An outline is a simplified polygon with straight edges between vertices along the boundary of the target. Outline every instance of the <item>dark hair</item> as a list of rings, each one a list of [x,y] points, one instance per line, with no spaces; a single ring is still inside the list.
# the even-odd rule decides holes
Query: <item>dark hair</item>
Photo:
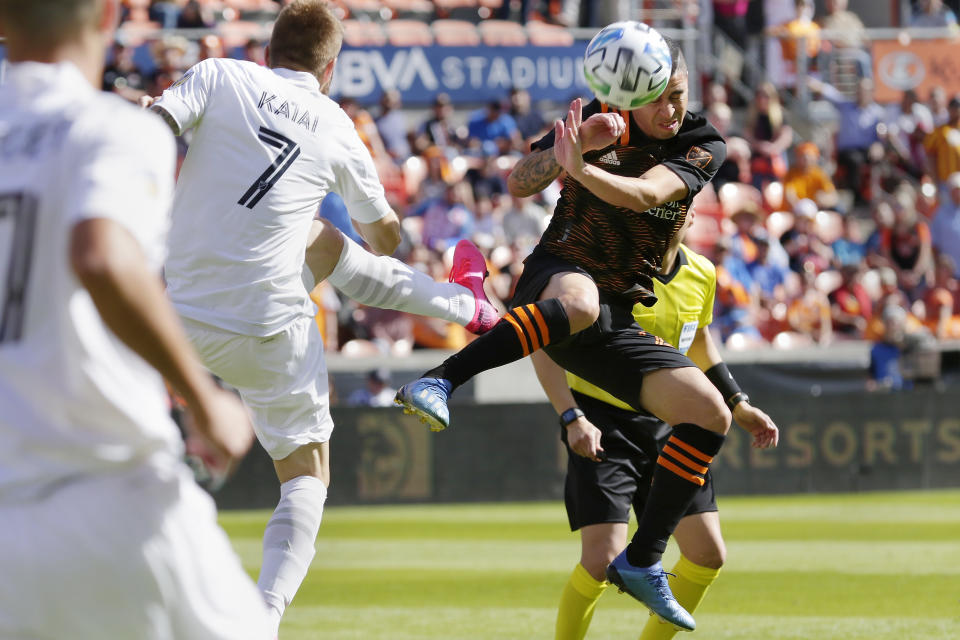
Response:
[[[319,73],[330,62],[336,58],[342,45],[343,33],[343,26],[328,3],[322,0],[295,0],[280,12],[274,25],[269,44],[269,62],[271,66],[287,66],[312,73]]]
[[[16,32],[21,39],[28,39],[36,46],[49,47],[58,45],[73,38],[84,29],[94,26],[103,14],[105,3],[101,0],[0,0],[0,20],[9,34]]]
[[[688,70],[684,55],[680,44],[676,39],[664,36],[664,39],[668,46],[672,61],[671,70],[671,76],[687,72]]]

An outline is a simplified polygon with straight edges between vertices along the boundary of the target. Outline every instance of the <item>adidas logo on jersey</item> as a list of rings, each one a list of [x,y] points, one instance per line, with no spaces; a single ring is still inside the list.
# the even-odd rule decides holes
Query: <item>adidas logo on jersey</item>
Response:
[[[620,161],[614,150],[612,150],[600,157],[598,161],[599,162],[615,166],[620,166]]]

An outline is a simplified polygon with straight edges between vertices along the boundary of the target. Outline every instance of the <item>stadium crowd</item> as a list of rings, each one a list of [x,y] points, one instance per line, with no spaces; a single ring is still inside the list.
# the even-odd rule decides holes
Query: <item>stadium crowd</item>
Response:
[[[812,70],[806,82],[813,97],[803,121],[790,107],[795,90],[761,82],[750,102],[737,99],[722,78],[702,74],[703,110],[728,140],[728,159],[713,182],[695,199],[695,220],[686,243],[715,262],[718,276],[714,329],[727,349],[744,349],[762,345],[789,348],[865,339],[882,344],[960,338],[960,98],[936,89],[923,96],[907,90],[897,104],[882,105],[875,102],[869,64],[853,65],[853,82],[837,82],[829,56],[848,49],[866,57],[861,20],[840,0],[830,0],[825,15],[815,16],[811,1],[765,2],[675,2],[682,22],[708,4],[716,27],[739,43],[752,34],[749,12],[757,5],[791,5],[794,17],[764,32],[783,43],[783,60],[795,62],[797,37],[806,42]],[[391,203],[402,218],[406,240],[398,256],[439,279],[445,279],[453,246],[462,238],[472,239],[487,255],[491,272],[488,289],[502,302],[509,302],[524,259],[545,227],[559,192],[558,182],[532,199],[510,197],[505,180],[513,165],[566,105],[538,103],[537,96],[518,88],[479,109],[453,104],[448,96],[439,93],[428,110],[406,110],[397,91],[385,91],[376,106],[340,99],[372,154]],[[264,64],[263,43],[257,31],[220,29],[232,22],[265,23],[281,5],[273,0],[125,0],[127,21],[163,29],[139,39],[117,38],[104,77],[104,87],[133,100],[144,94],[158,95],[198,60],[229,55]],[[415,348],[459,349],[471,338],[460,325],[356,305],[322,285],[314,292],[327,348],[349,355],[404,354]],[[345,18],[407,16],[419,11],[429,21],[466,5],[479,19],[505,17],[590,26],[592,2],[414,2],[345,0],[337,3]],[[915,6],[914,25],[955,27],[957,17],[941,1],[925,0]],[[348,231],[348,219],[336,197],[328,197],[320,212]],[[194,41],[168,29],[208,29]],[[831,40],[818,34],[822,26],[827,34],[842,31],[849,37]],[[568,19],[576,3],[580,21]]]

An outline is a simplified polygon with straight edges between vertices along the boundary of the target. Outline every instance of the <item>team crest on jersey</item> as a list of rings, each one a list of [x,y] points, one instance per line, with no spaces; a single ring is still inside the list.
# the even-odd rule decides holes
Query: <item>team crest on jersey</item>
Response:
[[[693,146],[689,150],[686,156],[686,160],[696,167],[701,169],[705,169],[709,165],[713,158],[712,154],[701,147],[697,146]]]
[[[170,86],[169,89],[174,89],[184,84],[190,77],[193,73],[193,70],[188,71],[179,79]]]

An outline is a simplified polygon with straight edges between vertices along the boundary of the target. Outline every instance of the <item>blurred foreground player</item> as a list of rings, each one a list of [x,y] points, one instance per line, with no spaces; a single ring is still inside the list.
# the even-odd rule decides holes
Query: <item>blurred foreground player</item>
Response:
[[[262,597],[244,571],[217,522],[213,501],[195,484],[183,460],[183,440],[168,414],[162,374],[187,401],[194,415],[194,431],[188,435],[187,448],[221,471],[247,451],[254,437],[244,408],[232,395],[218,389],[192,352],[159,280],[174,170],[174,140],[156,121],[116,97],[98,92],[106,50],[119,13],[116,0],[0,0],[0,31],[5,36],[9,65],[0,98],[0,524],[0,638],[263,640],[272,638]]]
[[[593,385],[563,370],[541,351],[531,356],[539,379],[560,418],[562,440],[567,444],[568,464],[565,499],[570,527],[581,532],[581,558],[563,590],[556,625],[556,640],[580,640],[586,633],[597,602],[609,584],[605,578],[606,567],[626,547],[630,507],[641,515],[661,448],[666,450],[666,461],[678,452],[670,441],[670,427],[654,416],[630,406]],[[633,310],[636,321],[647,332],[659,336],[689,356],[726,398],[736,420],[751,436],[755,447],[764,448],[777,445],[778,429],[766,414],[751,405],[726,368],[709,334],[717,276],[711,262],[680,243],[694,216],[692,207],[682,229],[675,237],[652,284],[658,302],[650,308],[637,304]],[[681,606],[693,613],[717,575],[726,557],[711,475],[709,471],[673,534],[683,555],[671,571],[670,586]],[[678,632],[675,628],[651,616],[639,640],[668,640]]]

